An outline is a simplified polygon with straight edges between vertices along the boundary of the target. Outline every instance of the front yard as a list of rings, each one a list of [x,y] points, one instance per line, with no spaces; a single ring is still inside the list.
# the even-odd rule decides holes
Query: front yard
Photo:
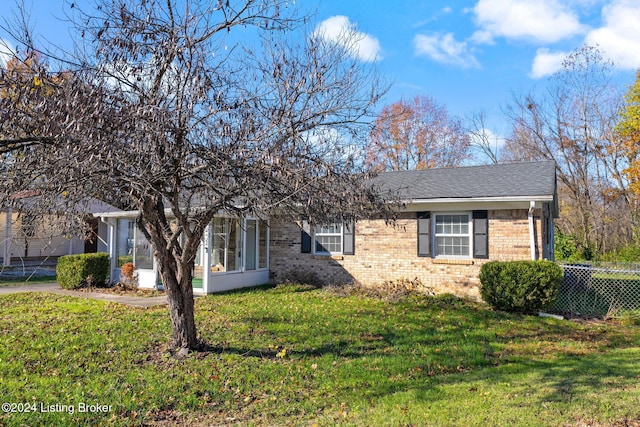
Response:
[[[617,426],[640,421],[640,321],[632,319],[615,323],[560,321],[553,319],[499,313],[450,297],[410,297],[396,303],[358,296],[343,297],[300,285],[200,297],[195,304],[199,332],[210,346],[184,361],[175,360],[167,350],[170,328],[167,308],[138,309],[116,304],[48,294],[20,294],[0,296],[0,395],[7,404],[0,415],[0,425],[237,425],[400,425]]]

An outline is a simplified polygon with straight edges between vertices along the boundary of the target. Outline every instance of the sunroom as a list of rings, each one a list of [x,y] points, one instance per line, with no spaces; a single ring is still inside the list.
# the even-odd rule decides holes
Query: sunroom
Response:
[[[218,216],[206,227],[199,249],[195,264],[193,284],[194,293],[212,293],[265,284],[269,281],[269,220],[253,217],[236,218],[225,216]],[[117,282],[120,278],[122,265],[130,261],[136,266],[139,288],[162,289],[161,280],[151,245],[135,224],[138,211],[120,211],[94,214],[108,227],[106,239],[111,265],[111,282]]]

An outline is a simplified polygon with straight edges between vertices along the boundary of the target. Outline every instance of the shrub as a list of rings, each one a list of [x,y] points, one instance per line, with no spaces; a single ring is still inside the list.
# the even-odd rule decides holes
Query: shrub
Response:
[[[611,262],[616,262],[637,263],[640,259],[640,246],[633,244],[628,244],[620,247],[610,252],[604,254],[601,258],[602,261]]]
[[[108,282],[110,265],[108,253],[92,253],[90,254],[69,255],[59,257],[56,269],[57,276],[57,280],[61,287],[65,289],[76,289],[86,285],[95,286],[103,286]]]
[[[505,262],[493,261],[482,265],[480,273],[480,292],[483,299],[495,309],[512,312],[533,313],[548,308],[553,305],[558,296],[559,290],[563,280],[563,273],[562,268],[550,261],[515,261]]]

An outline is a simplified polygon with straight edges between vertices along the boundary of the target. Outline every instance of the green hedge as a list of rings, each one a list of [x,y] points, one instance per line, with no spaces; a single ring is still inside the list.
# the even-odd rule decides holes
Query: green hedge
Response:
[[[552,306],[556,300],[563,280],[563,271],[558,265],[550,261],[515,261],[505,262],[493,261],[482,265],[480,273],[480,292],[483,299],[495,309],[512,312],[533,313],[546,309]]]
[[[68,255],[59,258],[56,269],[57,276],[57,280],[61,287],[65,289],[76,289],[86,285],[97,286],[103,286],[108,282],[110,265],[108,253],[92,253],[90,254]]]

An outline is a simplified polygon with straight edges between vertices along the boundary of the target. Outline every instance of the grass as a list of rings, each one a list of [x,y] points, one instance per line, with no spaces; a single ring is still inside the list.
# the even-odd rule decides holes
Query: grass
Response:
[[[51,283],[56,281],[56,276],[48,275],[38,275],[30,276],[0,277],[0,287],[9,286],[15,286],[19,285],[32,284]]]
[[[205,352],[194,353],[186,360],[176,361],[166,347],[171,328],[166,308],[144,310],[109,303],[48,294],[14,294],[0,297],[0,394],[5,402],[62,405],[75,408],[82,403],[112,405],[108,413],[0,413],[0,425],[106,425],[110,426],[175,425],[427,425],[558,426],[582,424],[590,426],[610,425],[640,418],[640,327],[637,318],[613,323],[584,323],[500,313],[450,297],[409,297],[396,303],[358,296],[341,297],[322,291],[294,285],[201,297],[196,302],[196,315],[200,334],[210,345]]]

